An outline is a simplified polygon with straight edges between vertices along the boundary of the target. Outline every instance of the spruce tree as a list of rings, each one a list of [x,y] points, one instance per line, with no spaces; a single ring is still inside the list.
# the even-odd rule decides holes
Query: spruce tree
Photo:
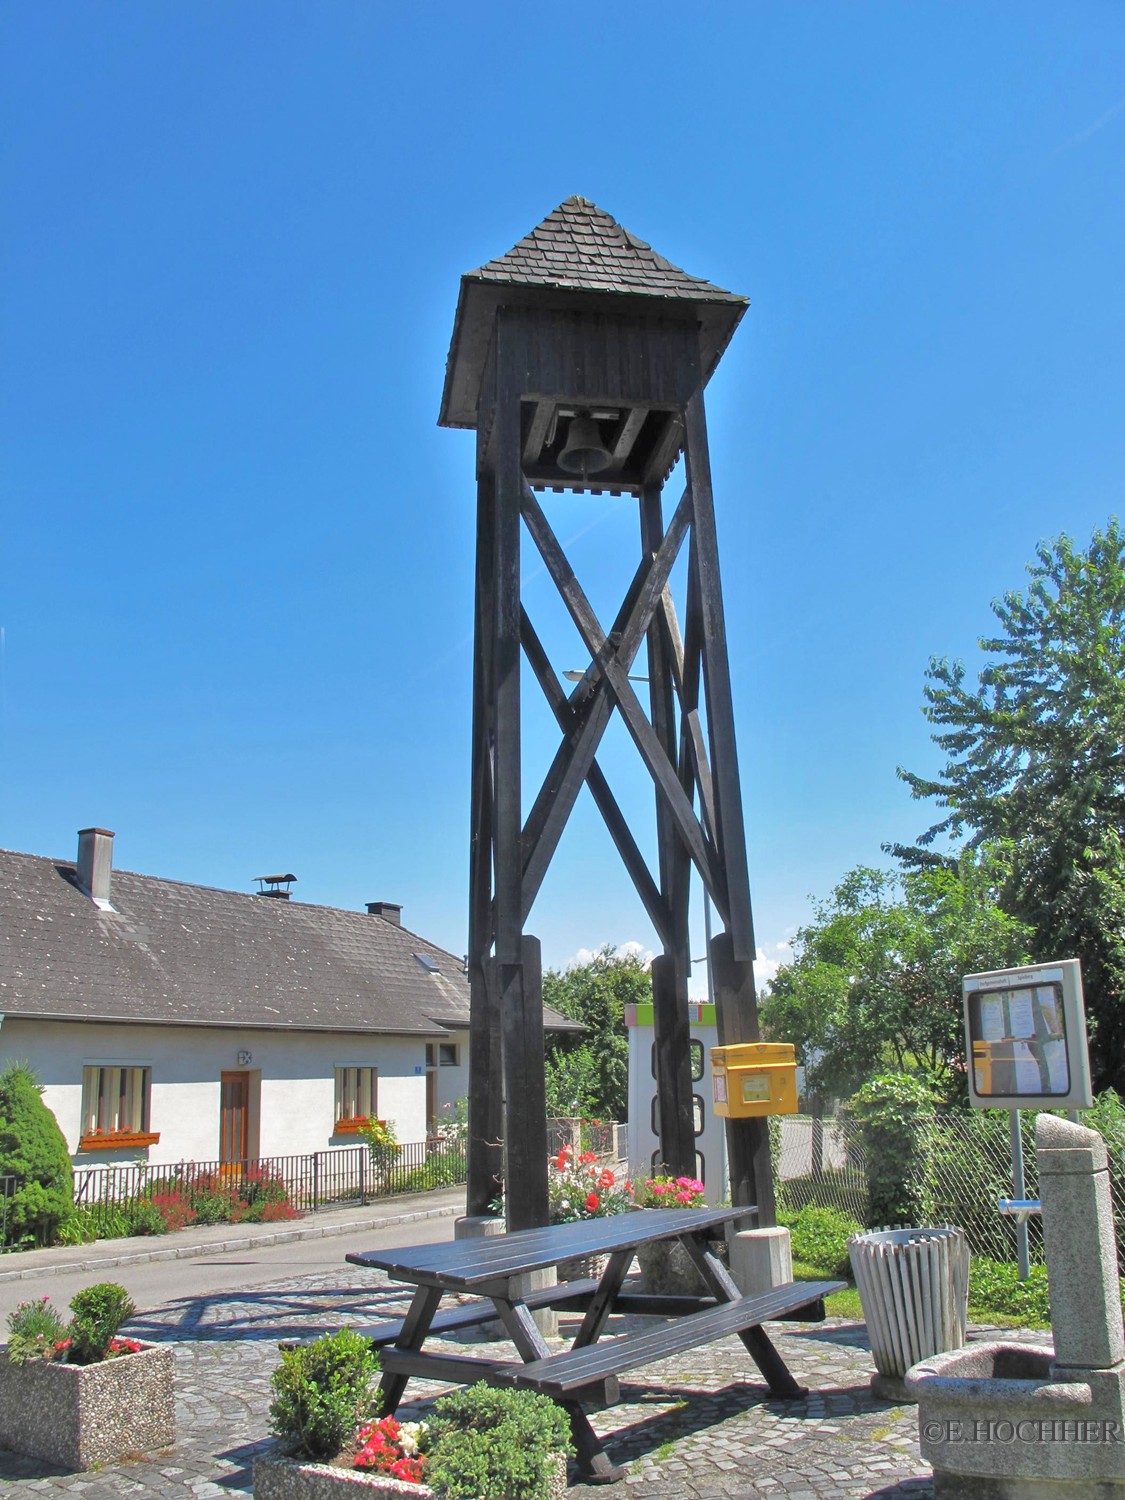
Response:
[[[7,1204],[6,1241],[14,1245],[32,1238],[39,1245],[51,1244],[58,1224],[71,1214],[73,1203],[73,1171],[65,1138],[54,1116],[42,1100],[42,1090],[28,1064],[12,1061],[0,1075],[0,1175],[16,1178]]]

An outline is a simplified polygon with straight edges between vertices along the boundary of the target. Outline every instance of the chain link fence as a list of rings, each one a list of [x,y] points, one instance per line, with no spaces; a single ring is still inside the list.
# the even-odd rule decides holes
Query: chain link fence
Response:
[[[976,1111],[968,1115],[935,1116],[927,1124],[928,1163],[925,1196],[927,1222],[934,1225],[952,1224],[964,1229],[974,1254],[1005,1262],[1016,1258],[1015,1221],[998,1213],[998,1199],[1013,1196],[1009,1117],[1003,1111]],[[809,1205],[835,1209],[870,1229],[884,1226],[868,1223],[865,1149],[857,1126],[843,1117],[781,1117],[772,1137],[778,1207],[791,1213]],[[1110,1172],[1120,1271],[1125,1276],[1125,1150],[1109,1144]],[[1030,1199],[1039,1196],[1034,1146],[1034,1113],[1023,1115],[1025,1192]],[[1032,1264],[1043,1262],[1042,1226],[1037,1215],[1029,1220],[1029,1251]]]

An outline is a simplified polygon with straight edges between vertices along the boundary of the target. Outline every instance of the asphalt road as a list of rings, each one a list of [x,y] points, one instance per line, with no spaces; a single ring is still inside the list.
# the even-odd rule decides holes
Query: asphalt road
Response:
[[[181,1260],[162,1260],[116,1267],[98,1272],[76,1271],[0,1284],[0,1329],[6,1328],[8,1315],[19,1303],[47,1296],[65,1317],[71,1296],[96,1281],[112,1280],[126,1287],[140,1312],[149,1312],[172,1302],[253,1288],[289,1278],[340,1271],[343,1287],[351,1269],[343,1258],[350,1250],[453,1240],[454,1217],[436,1217],[380,1228],[358,1227],[355,1234],[302,1240]]]

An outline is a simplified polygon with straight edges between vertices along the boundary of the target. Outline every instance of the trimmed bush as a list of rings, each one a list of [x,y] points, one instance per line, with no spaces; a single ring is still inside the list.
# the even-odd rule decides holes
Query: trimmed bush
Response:
[[[71,1300],[72,1319],[67,1330],[71,1345],[67,1354],[68,1362],[81,1365],[96,1363],[105,1359],[120,1328],[136,1311],[135,1305],[126,1290],[118,1284],[108,1282],[96,1284],[77,1293]]]
[[[52,1243],[59,1225],[71,1216],[73,1201],[73,1171],[65,1138],[52,1113],[42,1101],[42,1091],[32,1070],[24,1063],[10,1062],[0,1074],[0,1174],[16,1177],[15,1189],[8,1202],[7,1223],[7,1244],[33,1242],[41,1246]]]
[[[431,1427],[431,1449],[425,1468],[424,1481],[446,1500],[549,1500],[556,1473],[555,1454],[573,1454],[568,1415],[548,1397],[529,1390],[503,1390],[480,1383],[466,1390],[451,1393],[435,1402],[435,1420]]]
[[[790,1230],[793,1259],[811,1267],[829,1277],[851,1277],[848,1238],[862,1231],[862,1226],[855,1220],[835,1210],[808,1205],[795,1213],[778,1213],[778,1222]]]
[[[856,1093],[847,1106],[847,1111],[857,1123],[866,1155],[867,1193],[867,1222],[870,1227],[903,1227],[924,1224],[928,1211],[927,1192],[930,1122],[934,1104],[932,1090],[921,1079],[909,1074],[886,1074],[875,1078]]]
[[[347,1327],[284,1352],[271,1380],[275,1398],[269,1409],[272,1431],[298,1455],[318,1462],[333,1458],[355,1434],[360,1424],[377,1413],[378,1398],[372,1386],[380,1364],[367,1339]]]

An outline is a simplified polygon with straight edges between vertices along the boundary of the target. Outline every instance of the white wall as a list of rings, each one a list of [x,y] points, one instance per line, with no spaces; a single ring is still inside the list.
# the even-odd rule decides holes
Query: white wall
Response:
[[[78,1151],[83,1065],[105,1063],[147,1066],[152,1069],[150,1127],[161,1139],[142,1153],[153,1163],[216,1159],[219,1154],[221,1072],[250,1071],[252,1088],[259,1087],[256,1153],[262,1156],[304,1154],[356,1143],[355,1138],[334,1136],[334,1068],[351,1065],[378,1067],[378,1116],[393,1123],[400,1142],[416,1142],[425,1139],[425,1040],[358,1033],[291,1032],[219,1028],[32,1021],[7,1016],[0,1024],[0,1066],[12,1059],[28,1061],[44,1087],[44,1101],[56,1116],[76,1160],[84,1164],[135,1158],[138,1151]],[[465,1037],[458,1068],[439,1068],[439,1105],[466,1092],[467,1084],[457,1092],[468,1056]],[[252,1054],[248,1064],[237,1060],[242,1050]]]

